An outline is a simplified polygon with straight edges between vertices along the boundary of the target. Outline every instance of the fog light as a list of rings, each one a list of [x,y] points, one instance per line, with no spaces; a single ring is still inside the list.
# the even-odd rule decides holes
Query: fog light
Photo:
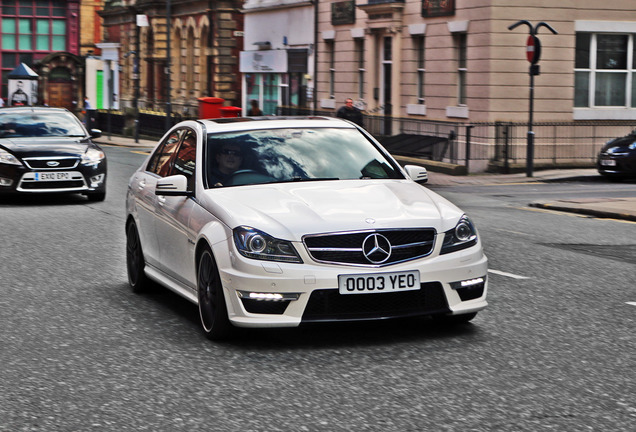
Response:
[[[91,183],[91,187],[94,187],[92,188],[99,186],[104,180],[105,174],[100,174],[90,178]]]
[[[10,186],[13,184],[13,180],[12,179],[4,178],[0,177],[0,186],[6,186],[4,187]]]
[[[452,289],[456,290],[461,300],[464,301],[472,300],[483,296],[485,288],[486,276],[484,276],[450,283]]]
[[[466,288],[474,287],[478,285],[483,284],[485,281],[485,277],[477,277],[479,278],[475,278],[451,283],[451,288],[455,289]]]
[[[286,301],[297,300],[301,294],[297,293],[266,293],[254,292],[238,291],[239,298],[246,299],[262,301],[272,301],[276,302],[281,301]]]

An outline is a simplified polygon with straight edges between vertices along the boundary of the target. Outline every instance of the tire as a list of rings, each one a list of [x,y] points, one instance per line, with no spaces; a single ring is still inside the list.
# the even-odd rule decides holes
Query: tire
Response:
[[[128,225],[126,231],[126,257],[127,271],[129,284],[133,292],[138,293],[149,291],[151,286],[151,282],[147,277],[144,271],[145,265],[145,261],[143,255],[143,251],[135,221],[131,221]]]
[[[106,193],[107,192],[104,191],[100,192],[95,192],[86,194],[88,201],[93,202],[100,202],[105,200]]]
[[[211,340],[221,340],[229,338],[233,331],[233,327],[229,320],[226,304],[219,274],[214,258],[210,249],[206,248],[202,253],[199,259],[197,272],[198,307],[202,328],[206,337]]]

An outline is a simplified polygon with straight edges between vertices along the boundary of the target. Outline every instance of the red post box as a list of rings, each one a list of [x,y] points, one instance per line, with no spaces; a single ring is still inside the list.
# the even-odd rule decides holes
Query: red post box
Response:
[[[220,115],[222,118],[241,117],[242,109],[243,108],[232,106],[228,106],[226,107],[221,107],[220,110]]]
[[[222,117],[221,110],[224,99],[216,97],[198,97],[199,105],[199,119],[218,118]]]

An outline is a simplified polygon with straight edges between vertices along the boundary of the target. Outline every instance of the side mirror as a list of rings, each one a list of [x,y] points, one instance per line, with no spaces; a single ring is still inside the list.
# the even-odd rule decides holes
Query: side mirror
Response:
[[[93,138],[98,138],[102,136],[102,131],[99,129],[91,129],[90,132],[90,136]]]
[[[172,196],[191,196],[192,192],[187,190],[187,178],[183,175],[179,174],[177,175],[169,176],[158,180],[155,189],[155,195]]]
[[[414,181],[418,183],[426,183],[428,180],[428,174],[426,168],[420,166],[412,165],[405,165],[404,168],[410,178]]]

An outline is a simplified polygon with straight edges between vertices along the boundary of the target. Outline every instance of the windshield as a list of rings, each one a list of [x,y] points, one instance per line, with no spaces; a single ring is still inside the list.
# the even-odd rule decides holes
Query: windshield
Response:
[[[288,128],[217,134],[208,135],[208,145],[206,171],[210,187],[279,182],[356,179],[404,179],[398,167],[393,165],[358,129],[326,128]]]
[[[66,137],[70,136],[85,137],[86,133],[78,119],[70,113],[61,111],[59,112],[37,112],[21,111],[19,112],[0,113],[0,138],[43,137]]]

